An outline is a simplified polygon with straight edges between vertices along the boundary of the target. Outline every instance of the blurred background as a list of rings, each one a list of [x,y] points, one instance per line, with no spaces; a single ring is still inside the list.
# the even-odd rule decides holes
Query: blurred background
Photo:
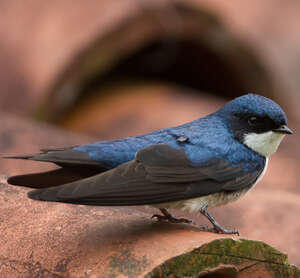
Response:
[[[0,31],[0,154],[11,154],[35,152],[44,147],[58,147],[136,135],[157,129],[184,123],[214,111],[226,101],[249,92],[257,93],[271,98],[280,104],[287,113],[290,126],[296,133],[284,140],[278,153],[272,158],[267,175],[248,199],[228,207],[226,214],[232,213],[233,217],[225,221],[227,225],[243,223],[246,236],[264,240],[289,253],[291,260],[300,264],[300,224],[296,220],[300,212],[300,188],[297,183],[300,176],[300,150],[297,146],[300,115],[299,103],[300,99],[300,2],[296,0],[237,1],[209,0],[134,0],[112,1],[108,0],[64,1],[0,1],[1,18]],[[26,171],[31,172],[49,167],[32,162],[10,161],[1,161],[0,174],[11,175]],[[224,212],[216,212],[220,216],[224,216]]]

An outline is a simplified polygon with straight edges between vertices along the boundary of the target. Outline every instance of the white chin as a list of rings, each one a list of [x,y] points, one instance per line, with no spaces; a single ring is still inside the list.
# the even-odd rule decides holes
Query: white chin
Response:
[[[262,155],[266,157],[268,157],[274,153],[275,153],[285,135],[286,134],[282,134],[271,131],[266,132],[258,134],[256,133],[250,133],[245,135],[244,138],[244,144],[253,150]]]

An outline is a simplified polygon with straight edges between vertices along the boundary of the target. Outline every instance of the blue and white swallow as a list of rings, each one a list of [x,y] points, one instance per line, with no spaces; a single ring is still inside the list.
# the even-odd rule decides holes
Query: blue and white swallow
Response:
[[[112,206],[151,205],[160,209],[163,215],[153,215],[158,219],[175,223],[191,221],[186,219],[173,217],[166,209],[177,208],[192,212],[197,211],[206,216],[212,224],[212,228],[202,227],[203,230],[227,234],[238,234],[237,229],[229,230],[224,228],[208,213],[208,209],[226,204],[240,198],[252,189],[261,179],[266,171],[269,158],[277,149],[284,136],[293,132],[287,127],[287,118],[280,106],[270,99],[254,94],[247,94],[233,100],[214,113],[182,125],[159,130],[139,136],[118,140],[97,142],[73,147],[41,150],[39,154],[9,157],[56,163],[60,168],[48,172],[13,176],[8,179],[9,184],[38,188],[28,193],[29,198],[38,200],[97,206]]]

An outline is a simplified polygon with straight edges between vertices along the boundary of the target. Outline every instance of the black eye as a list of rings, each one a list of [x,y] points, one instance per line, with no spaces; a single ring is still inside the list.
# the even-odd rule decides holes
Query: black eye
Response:
[[[248,124],[251,126],[255,126],[261,123],[261,119],[257,117],[253,116],[248,119]]]

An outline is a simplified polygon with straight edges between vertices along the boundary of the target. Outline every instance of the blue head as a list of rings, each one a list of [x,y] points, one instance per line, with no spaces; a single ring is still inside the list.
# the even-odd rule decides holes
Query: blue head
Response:
[[[278,104],[268,98],[254,94],[248,94],[237,98],[229,102],[222,108],[216,112],[216,115],[220,115],[225,120],[228,127],[235,137],[238,140],[253,150],[267,157],[276,151],[285,134],[292,134],[292,131],[287,126],[287,118],[284,112]]]

